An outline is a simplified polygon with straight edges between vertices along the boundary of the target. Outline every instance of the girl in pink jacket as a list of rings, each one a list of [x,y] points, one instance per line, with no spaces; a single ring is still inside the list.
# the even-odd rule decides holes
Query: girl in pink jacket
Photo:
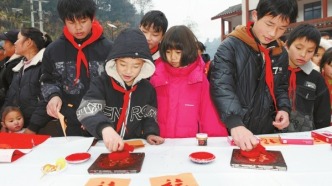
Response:
[[[216,110],[210,98],[209,83],[204,73],[205,63],[198,54],[197,44],[197,39],[190,29],[185,26],[181,25],[171,27],[166,33],[160,45],[160,58],[155,62],[156,70],[154,74],[151,78],[151,84],[155,87],[157,94],[158,112],[157,116],[160,129],[160,136],[166,138],[176,138],[195,137],[197,133],[206,133],[210,136],[228,136],[225,126],[219,118]]]

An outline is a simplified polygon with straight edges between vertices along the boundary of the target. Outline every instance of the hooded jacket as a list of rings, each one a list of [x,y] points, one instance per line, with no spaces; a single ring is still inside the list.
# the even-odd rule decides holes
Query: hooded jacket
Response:
[[[102,28],[98,22],[93,22],[92,33],[84,39],[79,41],[74,41],[83,46],[90,38],[94,36],[95,31],[101,34],[98,38],[93,38],[96,40],[85,46],[82,50],[87,61],[88,69],[82,63],[80,66],[80,72],[79,81],[75,81],[77,74],[77,65],[78,49],[74,47],[72,43],[63,34],[59,38],[48,45],[43,56],[41,84],[42,93],[46,103],[42,103],[36,114],[37,118],[36,117],[29,127],[29,129],[36,132],[43,127],[52,119],[47,114],[45,105],[53,96],[59,96],[62,100],[62,106],[60,111],[65,117],[67,126],[66,133],[70,136],[89,136],[86,131],[82,130],[81,125],[76,116],[76,111],[84,95],[89,88],[90,82],[93,79],[101,75],[105,70],[105,62],[112,48],[112,43],[102,35]],[[45,120],[42,119],[44,116]]]
[[[33,113],[37,107],[39,101],[43,99],[41,91],[40,84],[39,80],[41,75],[41,63],[43,55],[45,49],[41,49],[31,60],[28,67],[25,69],[23,69],[24,61],[24,57],[13,69],[14,74],[12,82],[7,93],[4,105],[3,105],[2,109],[7,106],[16,106],[20,108],[23,114],[24,120],[24,129],[30,124],[30,119]]]
[[[236,28],[221,44],[218,49],[211,67],[211,76],[210,78],[212,98],[220,116],[229,129],[239,126],[244,126],[255,134],[273,133],[275,129],[271,122],[275,119],[275,110],[272,98],[269,90],[265,81],[265,63],[261,52],[258,47],[258,43],[247,33],[246,26],[241,25]],[[276,105],[279,110],[283,110],[290,113],[290,104],[288,96],[288,78],[287,74],[288,64],[288,56],[287,51],[283,48],[280,39],[267,46],[272,48],[270,54],[274,84],[274,92],[276,100]]]
[[[201,57],[198,57],[196,61],[189,65],[181,68],[173,68],[168,62],[164,62],[160,57],[155,63],[156,67],[156,71],[151,80],[152,85],[155,87],[157,93],[158,105],[158,122],[160,129],[161,137],[170,138],[174,138],[195,137],[198,132],[206,133],[210,136],[228,136],[227,130],[219,118],[210,96],[209,87],[209,83],[204,73],[205,64]]]
[[[101,132],[105,127],[110,126],[115,129],[124,106],[124,94],[113,87],[112,80],[124,89],[130,89],[136,86],[136,89],[130,93],[128,106],[125,120],[126,128],[124,139],[137,138],[146,138],[149,134],[159,135],[159,128],[156,119],[157,109],[156,94],[154,89],[146,78],[148,78],[154,73],[155,69],[145,36],[139,29],[126,29],[121,32],[114,42],[113,49],[110,54],[109,59],[106,64],[106,72],[92,82],[88,91],[84,97],[77,111],[77,116],[79,120],[88,131],[94,136],[98,138],[102,138]],[[140,72],[134,81],[131,87],[127,86],[118,73],[116,69],[116,59],[125,57],[140,58],[144,60],[144,63]]]

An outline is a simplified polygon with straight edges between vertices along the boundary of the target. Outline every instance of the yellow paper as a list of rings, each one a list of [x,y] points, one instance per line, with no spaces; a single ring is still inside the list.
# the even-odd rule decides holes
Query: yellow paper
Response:
[[[259,137],[261,145],[266,146],[270,146],[279,145],[277,146],[281,145],[285,145],[287,144],[282,144],[280,141],[279,137]]]
[[[62,129],[65,137],[68,136],[66,134],[66,130],[67,126],[64,120],[64,116],[59,112],[58,111],[58,116],[61,126]]]
[[[193,173],[182,173],[182,174],[157,177],[150,178],[150,180],[151,186],[155,186],[170,185],[179,185],[194,186],[198,186],[198,184],[192,174]]]
[[[104,177],[99,177],[97,178],[90,178],[86,184],[84,185],[87,186],[129,186],[129,184],[131,180],[129,179],[114,178]]]
[[[142,140],[128,140],[130,141],[125,141],[125,143],[127,143],[129,145],[133,146],[135,148],[144,147],[144,144]]]

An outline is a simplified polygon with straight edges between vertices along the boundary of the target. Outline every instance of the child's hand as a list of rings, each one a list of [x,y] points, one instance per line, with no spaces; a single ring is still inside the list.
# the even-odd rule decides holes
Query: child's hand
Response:
[[[58,119],[58,113],[60,110],[62,106],[62,101],[60,97],[59,96],[55,96],[50,99],[48,103],[46,108],[47,110],[47,114],[50,116]]]
[[[287,112],[280,110],[279,112],[278,110],[276,117],[275,116],[275,121],[273,121],[273,125],[280,130],[284,129],[284,128],[288,127],[289,123],[289,116]]]
[[[152,145],[158,145],[164,143],[165,139],[159,136],[153,135],[149,135],[147,138],[147,142]]]
[[[111,127],[105,127],[102,131],[102,138],[107,149],[112,152],[118,151],[122,151],[124,147],[124,143],[122,139],[115,130]]]

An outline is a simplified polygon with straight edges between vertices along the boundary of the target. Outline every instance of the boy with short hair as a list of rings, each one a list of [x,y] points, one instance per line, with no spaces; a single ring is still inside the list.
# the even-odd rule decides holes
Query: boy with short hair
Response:
[[[147,40],[149,47],[153,60],[157,60],[160,56],[159,51],[159,44],[161,41],[168,27],[168,21],[164,13],[158,10],[151,10],[144,15],[140,22],[140,26],[139,27],[140,29],[144,34]]]
[[[48,115],[54,118],[58,118],[58,112],[62,113],[66,119],[67,127],[66,131],[67,135],[89,136],[82,127],[76,116],[76,111],[84,95],[89,88],[90,81],[94,78],[100,76],[104,69],[104,65],[112,45],[108,39],[103,36],[103,28],[95,18],[96,10],[96,3],[92,0],[59,0],[57,6],[58,13],[65,25],[63,31],[63,35],[47,47],[43,56],[41,81],[42,85],[42,92],[47,104],[46,110]],[[36,132],[47,123],[37,120],[31,122],[28,132]],[[38,116],[43,116],[44,113],[39,113]],[[41,109],[42,112],[46,109]]]
[[[289,95],[292,106],[292,110],[290,116],[290,125],[284,130],[288,132],[294,132],[309,131],[330,126],[330,102],[329,92],[322,75],[313,68],[313,64],[309,61],[317,51],[319,46],[321,37],[320,33],[313,25],[307,24],[301,24],[294,29],[289,35],[286,45],[289,57],[289,65],[288,69],[290,79],[289,80]]]
[[[290,104],[287,91],[288,83],[287,75],[288,59],[287,53],[279,39],[285,32],[289,24],[295,22],[298,13],[297,0],[260,0],[256,8],[252,13],[252,20],[255,22],[249,22],[247,26],[239,26],[223,40],[214,57],[214,61],[210,68],[211,72],[210,83],[212,98],[222,120],[226,125],[237,146],[244,150],[250,150],[257,145],[258,141],[254,134],[261,134],[274,133],[275,129],[280,130],[288,126],[289,120]]]
[[[118,151],[123,149],[124,144],[122,139],[141,138],[145,138],[149,144],[160,144],[164,142],[163,138],[159,137],[159,127],[156,121],[157,108],[156,91],[147,79],[154,73],[155,69],[149,50],[147,42],[142,32],[138,29],[132,29],[128,28],[121,32],[114,42],[113,48],[110,54],[109,59],[106,64],[106,72],[92,82],[88,91],[84,97],[77,111],[77,116],[79,120],[88,131],[95,137],[103,140],[106,147],[111,151]]]

